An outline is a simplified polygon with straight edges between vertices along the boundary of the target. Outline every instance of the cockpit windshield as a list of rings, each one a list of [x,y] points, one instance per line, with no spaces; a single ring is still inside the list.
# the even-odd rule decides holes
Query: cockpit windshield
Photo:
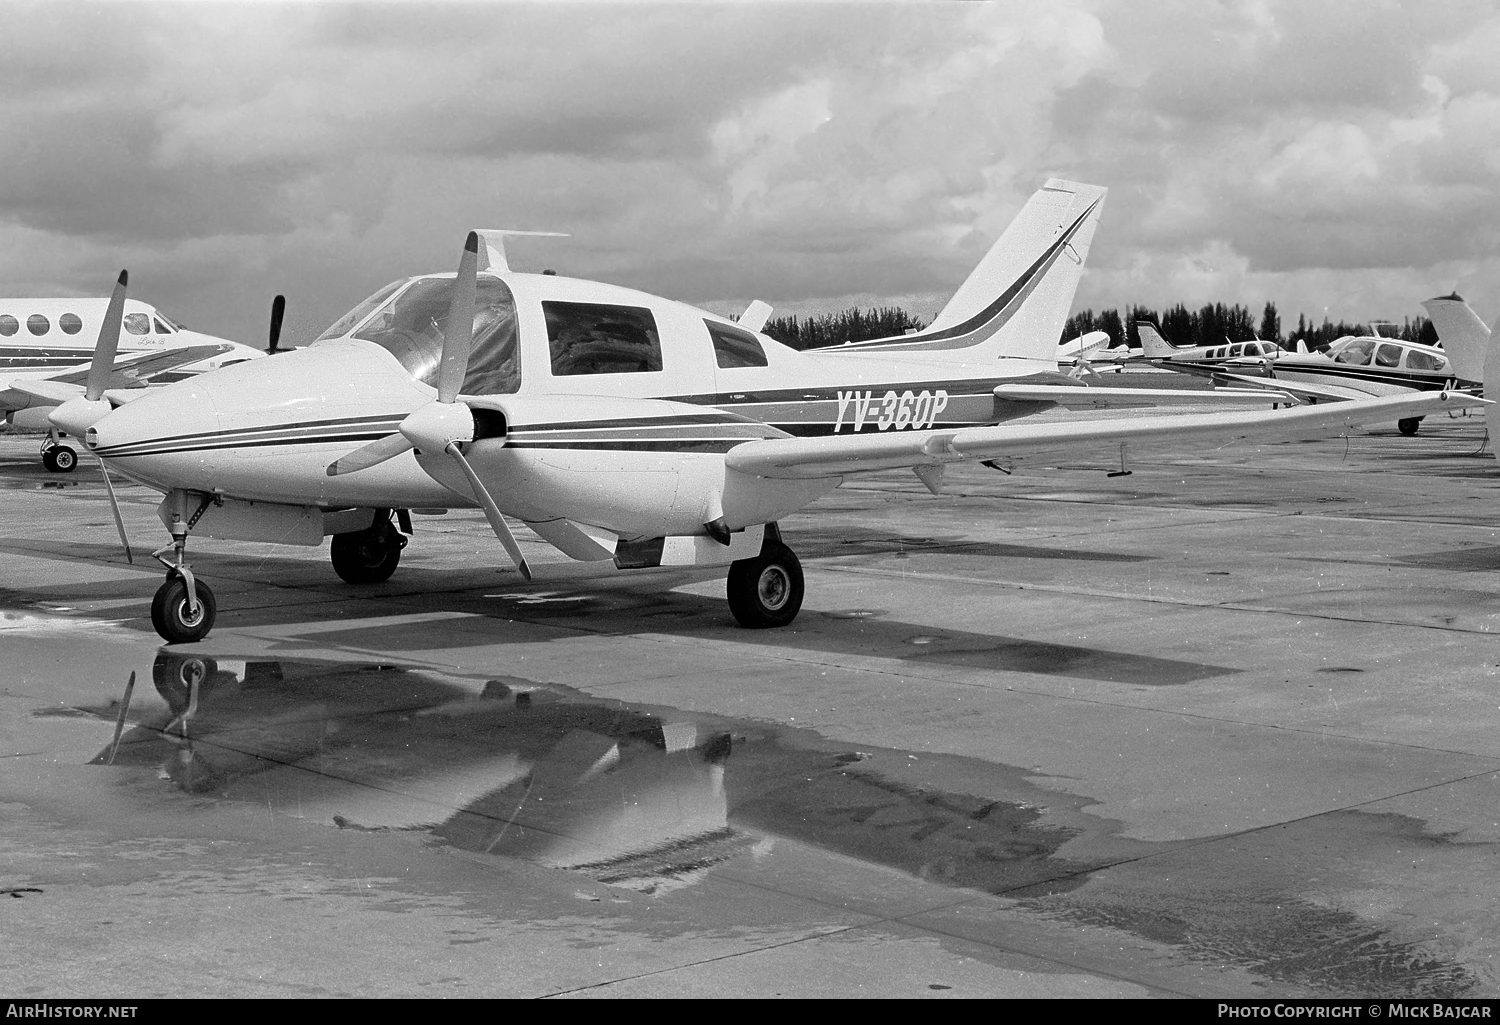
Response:
[[[318,341],[344,337],[397,290],[412,279],[404,278],[389,284],[367,298],[340,318],[314,340]]]
[[[325,332],[320,339],[341,337],[365,320],[352,337],[374,342],[392,353],[415,378],[436,388],[453,281],[453,277],[423,277],[396,282],[375,294]],[[508,394],[517,391],[520,381],[515,306],[509,287],[498,278],[482,274],[477,278],[472,345],[468,367],[461,391],[468,394]]]

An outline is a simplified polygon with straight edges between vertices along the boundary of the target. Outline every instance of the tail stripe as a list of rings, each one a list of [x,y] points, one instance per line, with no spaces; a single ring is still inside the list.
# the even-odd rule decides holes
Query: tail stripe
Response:
[[[903,336],[847,344],[831,351],[854,349],[901,349],[905,348],[932,349],[960,348],[980,340],[968,341],[967,337],[991,325],[997,317],[1004,317],[1000,324],[993,326],[998,330],[1040,280],[1102,200],[1095,200],[1055,242],[1007,289],[988,306],[963,323],[934,333]],[[958,344],[932,345],[927,343],[956,340]]]

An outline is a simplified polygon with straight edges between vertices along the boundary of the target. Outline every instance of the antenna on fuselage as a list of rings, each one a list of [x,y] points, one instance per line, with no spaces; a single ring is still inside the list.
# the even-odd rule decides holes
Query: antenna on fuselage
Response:
[[[568,233],[506,229],[476,229],[476,234],[484,241],[484,250],[478,254],[477,271],[490,270],[509,273],[510,269],[503,242],[507,236],[553,237],[570,237]]]

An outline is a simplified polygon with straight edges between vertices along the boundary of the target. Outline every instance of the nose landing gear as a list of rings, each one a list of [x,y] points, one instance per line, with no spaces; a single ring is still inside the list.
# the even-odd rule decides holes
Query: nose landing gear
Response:
[[[159,635],[170,643],[187,643],[200,640],[210,632],[216,619],[216,602],[210,587],[196,580],[186,558],[186,544],[189,531],[213,501],[212,496],[205,496],[195,513],[185,521],[183,517],[187,493],[174,491],[175,507],[170,528],[173,542],[151,554],[167,568],[167,579],[156,592],[151,607],[152,622]],[[171,558],[164,556],[170,550]]]

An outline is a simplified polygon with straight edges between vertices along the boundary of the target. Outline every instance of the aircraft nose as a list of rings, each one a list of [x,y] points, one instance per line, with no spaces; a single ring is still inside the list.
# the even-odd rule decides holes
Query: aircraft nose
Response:
[[[212,471],[212,438],[219,432],[220,416],[212,394],[196,379],[149,391],[104,416],[85,432],[84,442],[93,452],[124,471],[154,482],[171,476],[170,487],[204,487],[204,482],[196,479]]]

